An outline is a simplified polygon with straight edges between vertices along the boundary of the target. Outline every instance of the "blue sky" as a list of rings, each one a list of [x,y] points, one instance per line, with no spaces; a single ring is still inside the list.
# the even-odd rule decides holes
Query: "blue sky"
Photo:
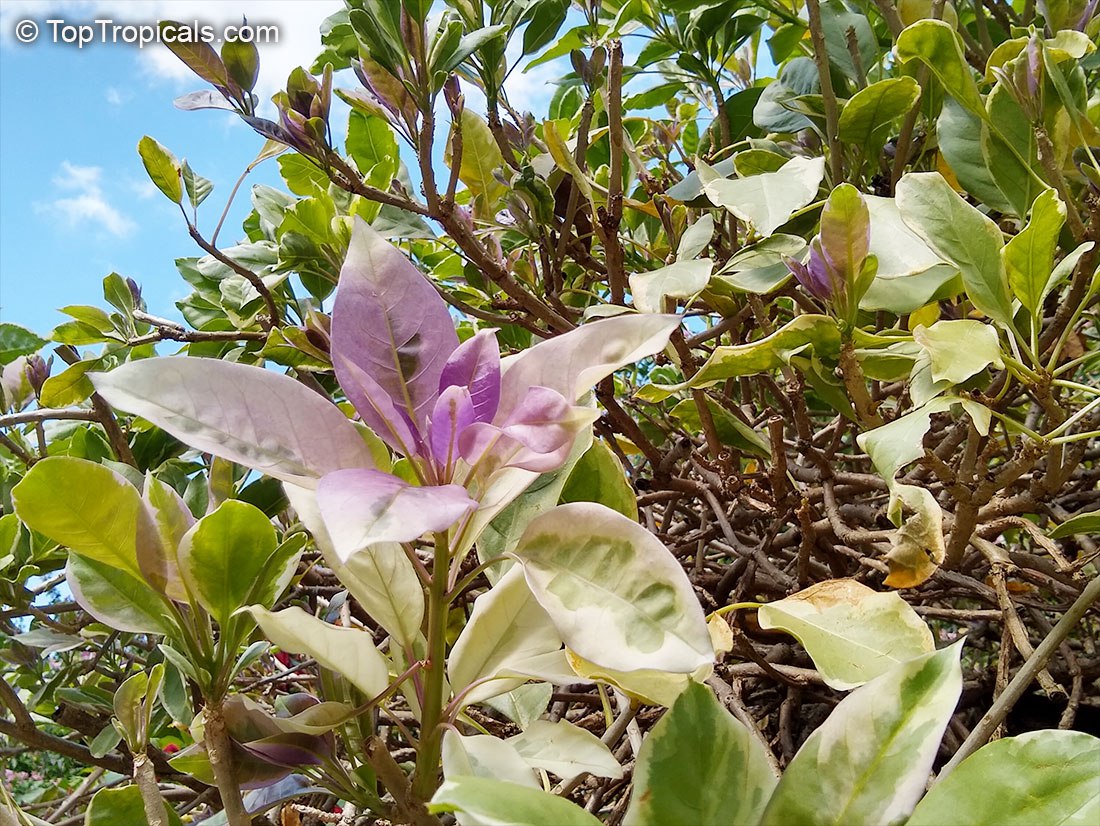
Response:
[[[335,0],[1,0],[0,13],[0,320],[21,324],[43,334],[66,318],[56,308],[70,304],[103,304],[101,281],[112,270],[139,282],[151,313],[179,319],[174,302],[187,294],[187,286],[176,273],[173,259],[200,254],[187,234],[179,210],[151,186],[135,149],[142,135],[151,135],[215,184],[214,192],[199,212],[199,227],[209,236],[234,182],[262,146],[263,141],[231,115],[213,111],[183,112],[172,106],[175,96],[204,86],[165,47],[154,44],[143,49],[120,43],[95,43],[82,47],[51,42],[52,18],[75,24],[110,18],[116,24],[153,24],[161,18],[221,25],[242,21],[279,25],[279,45],[261,45],[261,75],[256,91],[265,103],[296,65],[309,65],[320,46],[318,27],[323,19],[343,6]],[[525,76],[516,71],[508,81],[513,98],[538,112],[553,91],[547,84],[559,67],[540,67]],[[219,246],[230,246],[240,235],[251,183],[280,185],[275,164],[269,160],[254,172],[240,191],[219,240]],[[32,19],[39,27],[38,40],[23,45],[14,37],[19,22]]]
[[[215,183],[215,191],[200,212],[200,225],[209,236],[234,182],[262,145],[262,140],[229,115],[214,111],[182,112],[171,104],[176,95],[203,86],[162,46],[137,47],[113,43],[76,46],[51,43],[48,19],[88,22],[102,17],[129,24],[156,22],[157,18],[231,22],[241,18],[280,25],[281,45],[262,49],[260,93],[265,99],[281,84],[292,66],[309,62],[320,45],[316,29],[323,17],[342,6],[339,2],[202,2],[29,2],[6,0],[0,5],[0,247],[0,320],[21,324],[43,334],[65,318],[55,308],[68,304],[102,304],[101,280],[113,270],[140,282],[151,312],[178,318],[173,302],[186,294],[186,286],[174,271],[173,259],[197,254],[177,208],[151,186],[135,149],[142,135],[151,134]],[[218,242],[227,246],[236,240],[249,205],[245,186]],[[40,36],[34,44],[20,44],[13,35],[17,22],[29,19],[39,24]],[[277,184],[277,169],[270,161],[249,176],[253,183]]]
[[[261,68],[257,92],[271,116],[269,99],[296,65],[309,65],[320,48],[319,24],[344,5],[338,0],[0,0],[0,320],[20,324],[44,334],[67,318],[56,309],[69,304],[103,305],[101,281],[112,270],[139,282],[151,313],[179,320],[174,303],[189,292],[174,268],[173,259],[201,254],[187,234],[180,212],[149,182],[135,148],[143,135],[152,135],[214,184],[214,191],[199,212],[199,228],[209,237],[234,183],[264,142],[228,112],[177,110],[171,103],[176,96],[205,86],[164,46],[93,42],[83,47],[50,41],[58,26],[107,19],[118,25],[154,25],[159,18],[221,26],[242,22],[279,26],[279,43],[260,46]],[[532,112],[544,112],[553,91],[553,80],[569,70],[564,58],[526,72],[514,71],[506,82],[511,99]],[[224,248],[238,241],[252,183],[282,187],[274,161],[268,161],[251,174],[239,193],[217,243]],[[21,23],[30,20],[40,31],[34,43],[18,43],[16,33]],[[626,51],[635,51],[641,44],[630,41]]]

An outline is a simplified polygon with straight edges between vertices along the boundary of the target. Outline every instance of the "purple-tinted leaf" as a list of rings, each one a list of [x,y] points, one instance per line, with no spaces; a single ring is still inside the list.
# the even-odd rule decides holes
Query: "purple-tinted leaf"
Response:
[[[281,695],[275,699],[275,706],[278,718],[284,718],[291,717],[316,706],[322,702],[311,694],[302,692],[288,695]]]
[[[198,90],[177,97],[173,102],[174,106],[180,110],[189,111],[205,109],[219,109],[233,111],[233,106],[222,94],[209,90]]]
[[[343,390],[364,421],[372,427],[380,438],[403,455],[413,455],[419,452],[422,440],[409,415],[404,409],[396,407],[389,395],[376,381],[353,361],[340,354],[333,354],[333,362]],[[363,411],[370,411],[371,415],[366,415]]]
[[[421,429],[438,395],[441,375],[447,359],[459,344],[447,306],[428,280],[401,252],[357,217],[348,253],[342,269],[333,311],[332,354],[338,380],[366,423],[395,449],[404,449],[382,414],[389,408],[404,410],[417,429]],[[362,381],[364,374],[372,380],[369,384]]]
[[[820,247],[826,263],[831,271],[842,275],[846,284],[858,275],[869,252],[870,236],[870,225],[868,208],[858,190],[850,184],[841,184],[832,191],[822,211],[820,225]]]
[[[469,390],[463,385],[452,385],[445,388],[437,399],[431,415],[428,431],[428,440],[431,456],[445,477],[459,455],[458,441],[460,434],[476,419],[474,404]]]
[[[786,265],[802,286],[813,295],[823,301],[830,301],[836,294],[828,273],[826,264],[821,252],[819,243],[815,240],[811,244],[809,258],[805,264],[787,256],[783,256]]]
[[[497,423],[506,418],[524,401],[528,388],[538,386],[554,390],[573,403],[598,382],[619,368],[662,350],[680,320],[676,315],[621,315],[587,324],[567,333],[540,343],[516,356],[505,360],[500,403],[495,419]]]
[[[593,409],[573,406],[559,393],[546,387],[531,387],[520,404],[501,425],[478,423],[472,425],[462,434],[460,445],[464,459],[484,474],[505,467],[515,467],[538,472],[547,472],[560,466],[565,460],[579,431],[592,422],[597,415]]]
[[[325,476],[317,487],[317,501],[337,556],[344,561],[360,550],[379,542],[410,542],[428,531],[444,531],[477,506],[462,487],[455,485],[415,487],[394,476],[375,470],[356,469],[338,471]]]
[[[292,134],[283,127],[271,121],[258,117],[241,115],[242,119],[257,132],[266,138],[282,143],[288,146],[297,147],[299,142]]]
[[[491,422],[499,405],[501,382],[499,346],[496,340],[496,330],[484,330],[460,345],[448,358],[440,378],[440,392],[444,391],[447,386],[457,385],[469,388],[476,421]]]
[[[224,64],[218,54],[209,44],[202,42],[187,42],[177,37],[164,40],[165,45],[186,65],[199,77],[217,87],[229,87],[230,81]],[[165,28],[182,29],[182,24],[172,21],[160,21],[162,32]]]
[[[175,357],[131,362],[108,373],[88,374],[96,388],[112,405],[145,418],[196,449],[210,453],[292,483],[312,488],[325,473],[345,468],[374,466],[370,451],[353,424],[329,401],[285,375],[250,366],[210,359]]]
[[[333,745],[331,736],[319,736],[295,733],[286,733],[238,744],[245,750],[254,756],[274,765],[290,768],[308,765],[321,765],[331,754]]]
[[[311,785],[307,778],[300,775],[292,774],[272,784],[261,789],[251,791],[243,797],[245,807],[250,815],[257,815],[281,802],[313,793],[326,793],[325,789]]]

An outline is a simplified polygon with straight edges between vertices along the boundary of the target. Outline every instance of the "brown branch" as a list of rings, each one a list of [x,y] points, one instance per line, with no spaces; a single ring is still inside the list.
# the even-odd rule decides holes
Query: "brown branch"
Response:
[[[835,92],[833,88],[826,44],[823,31],[819,0],[806,0],[814,61],[817,67],[826,120],[826,141],[829,153],[832,186],[837,186],[844,181],[843,170],[843,162],[838,137],[839,111]]]
[[[606,209],[599,210],[597,226],[605,252],[611,303],[621,305],[625,303],[625,292],[626,278],[623,247],[618,235],[623,213],[622,168],[624,150],[624,138],[622,116],[622,90],[623,56],[621,40],[614,40],[610,47],[607,85],[610,156],[610,171]]]
[[[268,313],[270,320],[269,326],[279,327],[283,326],[279,310],[271,293],[258,275],[227,256],[203,237],[198,229],[184,214],[189,234],[198,246],[218,261],[246,279],[262,298]]]

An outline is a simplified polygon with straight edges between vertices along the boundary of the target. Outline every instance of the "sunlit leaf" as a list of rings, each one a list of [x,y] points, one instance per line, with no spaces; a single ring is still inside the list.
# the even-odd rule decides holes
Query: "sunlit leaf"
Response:
[[[336,406],[302,384],[286,376],[247,365],[209,359],[178,357],[130,362],[110,372],[89,374],[100,395],[117,408],[142,416],[193,447],[293,483],[314,486],[317,479],[333,469],[373,466],[370,451],[354,426]]]
[[[781,629],[797,637],[810,655],[826,683],[837,690],[847,690],[863,684],[900,663],[933,650],[934,644],[930,629],[897,593],[880,593],[852,579],[823,581],[782,600],[764,605],[758,611],[760,627]]]
[[[1009,826],[1030,826],[1041,823],[1056,823],[1065,826],[1087,826],[1100,820],[1100,786],[1097,782],[1100,763],[1100,739],[1078,731],[1035,731],[989,743],[965,760],[948,776],[940,780],[917,806],[907,823],[911,826],[937,826],[949,822],[958,826],[982,826],[993,823]]]
[[[322,666],[344,676],[368,698],[378,695],[387,687],[389,680],[387,661],[375,646],[369,632],[360,629],[340,627],[326,623],[293,606],[274,613],[253,604],[248,610],[271,642],[289,653],[305,654],[315,659]]]
[[[701,161],[696,167],[706,196],[716,205],[724,207],[741,219],[749,222],[760,235],[770,235],[780,226],[788,221],[794,212],[814,200],[824,175],[824,159],[820,157],[812,159],[796,157],[789,161],[778,171],[734,179],[724,177]]]
[[[793,823],[832,824],[865,823],[890,823],[904,821],[922,795],[942,736],[962,691],[961,642],[946,649],[906,661],[852,692],[834,708],[827,720],[810,735],[787,768],[760,821],[761,826],[788,826]]]
[[[713,661],[713,652],[702,611],[687,578],[677,562],[651,533],[622,515],[596,504],[576,503],[560,506],[532,521],[515,552],[534,595],[551,618],[568,647],[596,664],[625,671],[644,667],[687,674]]]
[[[909,173],[900,180],[897,187],[897,204],[904,222],[939,255],[959,267],[968,296],[978,309],[1002,325],[1012,326],[1012,315],[1007,276],[1001,254],[1003,243],[1000,230],[994,222],[963,200],[938,173]]]
[[[255,507],[235,500],[228,500],[195,524],[181,540],[179,550],[180,569],[189,584],[190,592],[223,628],[235,611],[247,602],[257,583],[278,572],[270,567],[270,559],[277,543],[274,527],[265,515]]]
[[[515,663],[560,649],[562,641],[549,616],[532,593],[519,566],[514,566],[489,591],[476,598],[470,617],[454,645],[448,660],[448,676],[455,691],[459,692],[479,680],[494,677]],[[522,684],[523,680],[515,678],[489,680],[470,690],[465,697],[466,703],[476,703],[508,691]]]
[[[429,806],[430,812],[455,812],[469,817],[472,822],[495,826],[597,826],[601,821],[568,800],[536,789],[500,780],[464,776],[445,781],[435,794]]]
[[[953,384],[959,384],[990,365],[999,369],[1004,367],[998,335],[993,326],[971,319],[940,320],[928,327],[918,326],[913,331],[914,340],[929,354],[931,362],[931,376],[934,381],[943,381]]]
[[[1013,294],[1029,312],[1036,313],[1040,308],[1043,295],[1053,267],[1053,258],[1058,242],[1058,236],[1066,217],[1066,207],[1054,190],[1045,190],[1035,200],[1031,207],[1030,219],[1025,227],[1005,245],[1002,254]]]
[[[718,702],[709,687],[693,683],[680,696],[643,741],[634,775],[634,789],[624,822],[628,826],[664,826],[668,824],[757,823],[778,780],[770,766],[758,740]]]

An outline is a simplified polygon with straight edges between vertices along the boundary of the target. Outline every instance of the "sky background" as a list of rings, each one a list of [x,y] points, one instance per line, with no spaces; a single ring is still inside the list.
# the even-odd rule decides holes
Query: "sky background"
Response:
[[[242,22],[279,25],[279,45],[260,45],[260,77],[256,91],[272,115],[269,99],[296,65],[308,66],[320,49],[319,24],[343,5],[333,0],[0,0],[0,321],[19,323],[43,335],[67,318],[56,309],[69,304],[103,305],[102,278],[113,271],[139,282],[150,312],[178,320],[174,302],[187,296],[188,288],[175,271],[174,259],[202,254],[188,237],[180,211],[151,185],[135,148],[143,135],[151,135],[215,184],[213,193],[199,212],[199,228],[209,237],[234,183],[262,146],[264,141],[228,112],[176,110],[171,101],[179,94],[205,87],[166,47],[155,44],[140,48],[120,43],[93,43],[82,47],[51,42],[50,18],[85,24],[104,17],[118,24],[155,24],[159,18],[221,25]],[[534,112],[545,111],[559,67],[543,66],[525,75],[515,71],[508,84],[512,99]],[[242,236],[241,223],[249,210],[248,189],[257,182],[282,188],[274,161],[267,161],[251,174],[238,195],[218,242],[228,247]],[[37,41],[20,44],[14,35],[18,23],[31,19],[40,27]]]

